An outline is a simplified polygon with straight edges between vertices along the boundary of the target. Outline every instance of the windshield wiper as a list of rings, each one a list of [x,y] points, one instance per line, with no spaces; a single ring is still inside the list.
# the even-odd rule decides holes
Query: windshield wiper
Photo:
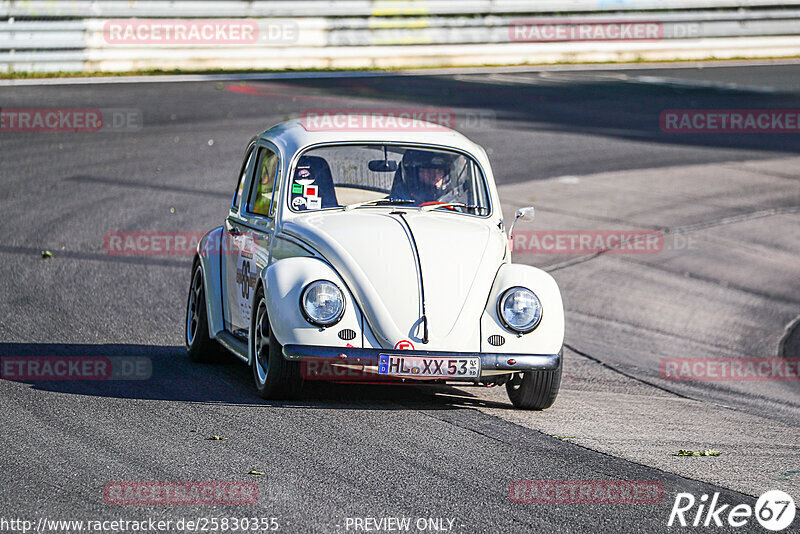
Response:
[[[416,201],[409,199],[404,199],[394,198],[388,197],[390,198],[385,198],[366,201],[356,203],[345,206],[343,210],[348,211],[362,206],[375,205],[381,205],[388,204],[386,205],[399,204],[410,204]]]
[[[488,209],[481,206],[469,204],[467,204],[460,202],[445,202],[447,203],[434,204],[425,206],[419,209],[422,211],[429,211],[440,208],[453,207],[458,207],[467,209],[482,210]]]

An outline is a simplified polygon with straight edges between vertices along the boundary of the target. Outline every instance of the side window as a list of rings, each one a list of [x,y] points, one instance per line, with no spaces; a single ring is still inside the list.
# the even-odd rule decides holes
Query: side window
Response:
[[[277,208],[279,203],[278,200],[282,191],[282,186],[281,182],[277,177],[275,180],[273,198],[269,212],[269,217],[273,218],[276,216]],[[280,173],[278,162],[276,157],[276,175]]]
[[[268,148],[263,147],[259,147],[258,152],[258,157],[253,186],[250,197],[248,211],[252,213],[266,216],[269,215],[270,205],[278,167],[278,156]]]
[[[238,209],[240,203],[240,199],[242,195],[245,181],[247,174],[247,170],[249,167],[255,151],[252,147],[248,152],[244,160],[241,170],[236,191],[235,192],[233,201],[232,205],[233,209]]]

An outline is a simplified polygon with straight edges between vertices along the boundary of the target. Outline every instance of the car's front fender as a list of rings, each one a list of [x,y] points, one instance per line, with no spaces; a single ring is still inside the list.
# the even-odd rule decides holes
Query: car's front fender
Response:
[[[362,347],[362,315],[345,283],[329,264],[317,258],[309,257],[294,257],[280,260],[270,265],[262,271],[262,281],[264,286],[268,312],[273,333],[282,345],[292,344],[321,346]],[[324,329],[310,324],[304,317],[300,308],[301,293],[307,284],[320,279],[333,282],[343,291],[345,307],[342,319],[333,326]],[[341,339],[338,334],[345,329],[353,330],[356,334],[355,339]]]
[[[221,263],[222,257],[220,245],[224,236],[222,227],[220,226],[206,233],[198,243],[197,253],[203,272],[204,285],[209,335],[212,339],[224,329],[221,297],[222,269]]]
[[[481,351],[487,353],[540,354],[558,354],[563,346],[565,325],[563,304],[561,294],[557,284],[551,275],[535,267],[519,264],[503,264],[498,271],[481,320]],[[542,320],[533,332],[521,335],[511,332],[504,327],[498,315],[497,302],[504,291],[515,286],[526,287],[536,294],[542,305]],[[499,345],[489,344],[490,336],[500,336],[505,340]]]

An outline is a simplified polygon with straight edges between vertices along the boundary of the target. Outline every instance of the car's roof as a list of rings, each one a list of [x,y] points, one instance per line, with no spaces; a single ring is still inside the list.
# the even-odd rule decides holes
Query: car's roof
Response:
[[[485,152],[481,147],[460,133],[439,124],[416,119],[412,122],[407,120],[398,127],[392,127],[398,124],[398,116],[382,115],[345,114],[338,113],[333,117],[306,117],[286,121],[276,125],[263,132],[259,137],[269,140],[278,145],[290,156],[306,147],[321,143],[344,142],[428,144],[449,147],[461,150],[481,158],[485,158]],[[336,127],[346,121],[350,127]],[[379,125],[374,128],[369,125]]]

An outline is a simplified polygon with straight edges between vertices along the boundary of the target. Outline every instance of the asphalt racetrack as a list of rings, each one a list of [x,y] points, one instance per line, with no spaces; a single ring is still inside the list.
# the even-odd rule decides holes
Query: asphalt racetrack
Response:
[[[146,359],[153,372],[148,380],[76,381],[0,381],[0,519],[39,522],[63,520],[171,520],[207,518],[276,518],[279,532],[376,532],[382,518],[410,518],[410,531],[493,532],[766,532],[752,516],[744,527],[666,526],[677,494],[714,495],[724,504],[753,506],[765,490],[782,490],[800,502],[800,381],[775,375],[757,380],[674,380],[664,375],[664,361],[676,358],[800,358],[800,138],[797,133],[693,133],[665,131],[661,120],[665,110],[800,110],[800,63],[754,65],[499,69],[495,71],[195,81],[176,83],[109,83],[0,86],[1,108],[92,108],[126,110],[128,118],[94,133],[0,132],[0,356],[126,356]],[[661,231],[664,245],[653,253],[552,254],[521,241],[513,260],[547,269],[557,280],[564,295],[567,325],[564,375],[557,403],[545,412],[513,411],[503,389],[315,384],[294,402],[265,402],[255,395],[249,369],[233,360],[217,365],[190,364],[183,348],[183,324],[191,255],[110,255],[103,243],[108,232],[203,232],[224,222],[247,140],[273,124],[319,108],[373,109],[381,106],[450,109],[457,118],[456,128],[488,150],[508,221],[516,208],[534,204],[538,216],[521,230]],[[106,485],[126,481],[228,481],[258,484],[258,499],[248,505],[116,505],[103,498]],[[520,480],[651,481],[664,490],[656,501],[640,504],[516,502],[509,490]],[[678,457],[680,450],[719,450],[720,456]],[[90,531],[54,525],[44,532]],[[800,532],[800,516],[783,532]]]

